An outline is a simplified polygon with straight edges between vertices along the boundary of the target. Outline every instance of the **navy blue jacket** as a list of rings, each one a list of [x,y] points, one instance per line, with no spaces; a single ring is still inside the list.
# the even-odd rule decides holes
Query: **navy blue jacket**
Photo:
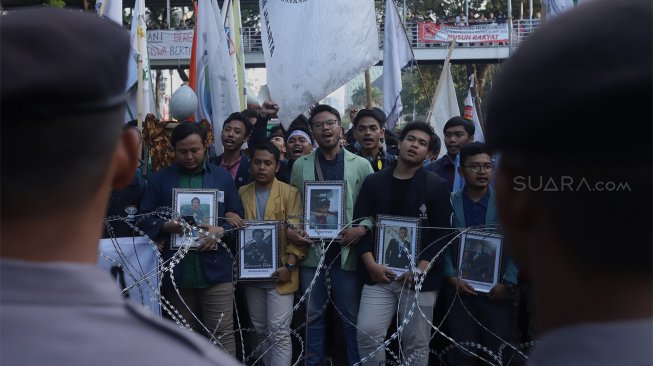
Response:
[[[249,158],[241,152],[241,159],[239,168],[236,175],[235,180],[236,190],[240,189],[243,186],[251,182],[250,166],[250,162]],[[222,160],[224,154],[211,159],[210,163],[217,165],[219,167]]]
[[[141,213],[151,212],[160,207],[173,208],[173,188],[178,188],[180,184],[180,178],[183,172],[182,168],[175,163],[154,173],[149,180],[142,200],[140,209]],[[243,207],[230,174],[224,169],[211,164],[206,164],[206,169],[204,173],[202,187],[208,189],[217,189],[224,192],[224,200],[218,202],[218,226],[222,226],[227,231],[233,227],[224,221],[225,212],[233,212],[244,218]],[[232,259],[224,247],[220,246],[218,250],[198,251],[206,278],[212,283],[219,283],[232,282]],[[144,232],[154,240],[165,238],[166,242],[162,256],[164,261],[169,259],[176,253],[170,247],[170,235],[162,230],[163,224],[167,220],[152,214],[141,221],[141,226]],[[182,275],[181,264],[174,267],[174,278],[179,282]],[[164,284],[169,284],[169,277],[166,276]],[[231,237],[237,236],[233,231]]]
[[[449,190],[445,181],[433,173],[421,168],[416,172],[404,201],[403,212],[390,212],[390,202],[387,198],[388,194],[392,194],[387,191],[392,183],[392,177],[395,167],[391,167],[367,176],[360,190],[354,209],[353,218],[372,217],[376,220],[376,215],[386,215],[420,217],[420,227],[430,227],[420,230],[420,243],[418,249],[421,253],[416,261],[416,265],[420,260],[431,261],[447,242],[447,237],[452,233],[451,226],[452,209]],[[439,258],[430,269],[423,284],[422,291],[429,291],[438,289],[441,281],[441,262]],[[356,246],[359,257],[368,252],[375,253],[376,226],[372,232],[368,232]],[[364,282],[369,285],[375,284],[370,277],[366,267],[360,258],[359,271]]]
[[[445,155],[434,161],[429,165],[425,168],[435,173],[447,182],[448,187],[450,192],[453,190],[453,186],[455,173],[455,166],[448,157],[446,153]],[[452,170],[454,175],[452,177]]]
[[[113,190],[111,193],[107,210],[106,217],[119,216],[126,218],[128,217],[127,211],[129,206],[133,206],[137,211],[146,188],[146,181],[142,178],[140,170],[136,172],[130,184],[122,190]],[[129,237],[139,235],[129,225],[124,222],[119,220],[109,222],[113,231],[110,233],[105,225],[103,233],[103,238],[108,238],[112,236],[117,237]],[[133,225],[138,225],[137,221],[134,221]]]

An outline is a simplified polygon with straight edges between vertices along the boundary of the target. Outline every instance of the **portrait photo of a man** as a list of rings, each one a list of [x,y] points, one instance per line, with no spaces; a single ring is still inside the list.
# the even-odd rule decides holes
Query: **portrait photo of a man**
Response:
[[[245,245],[243,249],[244,253],[243,254],[244,262],[243,267],[246,269],[273,267],[273,253],[271,235],[272,237],[272,231],[263,229],[252,229],[250,233],[245,233],[251,235],[251,239]]]
[[[386,227],[386,240],[384,265],[393,268],[401,268],[406,269],[410,268],[410,260],[407,253],[410,251],[410,237],[408,234],[409,229],[406,227]]]
[[[305,194],[304,198],[305,208],[304,213],[306,219],[304,223],[305,230],[311,238],[319,238],[324,239],[335,238],[339,238],[340,234],[340,230],[344,228],[344,199],[343,195],[345,191],[344,182],[337,182],[305,182]]]
[[[205,212],[208,208],[208,204],[203,211],[201,205],[201,201],[199,197],[196,196],[191,199],[191,205],[182,205],[180,214],[183,216],[192,216],[196,224],[194,225],[202,225],[208,223],[208,218]]]
[[[313,226],[318,230],[334,230],[338,228],[337,212],[331,210],[331,201],[326,198],[319,198],[317,201],[317,205],[313,206],[317,209],[311,211],[310,221]]]
[[[376,262],[392,270],[398,277],[406,272],[411,271],[415,264],[414,259],[418,254],[419,237],[418,224],[419,218],[382,215],[377,216],[377,241],[375,247],[375,258]]]
[[[463,256],[461,268],[462,277],[473,281],[486,282],[492,281],[494,277],[496,253],[496,249],[491,241],[483,240],[473,240],[468,239],[463,252]]]
[[[194,247],[199,244],[200,236],[200,226],[207,225],[215,225],[217,218],[215,213],[218,208],[218,197],[220,192],[216,190],[196,189],[174,189],[173,194],[173,202],[175,210],[179,215],[181,220],[190,225],[193,231],[186,231],[180,234],[173,234],[171,244],[173,249],[183,245],[187,245]]]

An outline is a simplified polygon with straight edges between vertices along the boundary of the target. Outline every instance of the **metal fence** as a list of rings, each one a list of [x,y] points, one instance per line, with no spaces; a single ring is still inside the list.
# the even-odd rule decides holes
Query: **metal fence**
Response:
[[[512,39],[512,48],[517,47],[523,40],[527,39],[532,32],[540,26],[540,19],[526,19],[524,20],[517,20],[513,21]],[[257,27],[243,27],[242,30],[244,52],[262,52],[262,45],[261,30]],[[444,48],[448,47],[449,43],[429,42],[419,42],[418,35],[418,23],[407,23],[405,26],[408,37],[413,48]],[[496,44],[484,43],[473,43],[467,45],[473,47],[496,47]],[[379,47],[383,49],[383,25],[381,25],[379,32]]]

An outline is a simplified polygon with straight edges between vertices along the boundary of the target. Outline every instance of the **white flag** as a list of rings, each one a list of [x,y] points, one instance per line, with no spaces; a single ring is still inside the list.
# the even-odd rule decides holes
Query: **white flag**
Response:
[[[222,11],[222,19],[229,45],[229,52],[235,72],[237,89],[241,110],[247,108],[246,97],[246,89],[244,85],[245,76],[244,57],[244,51],[242,44],[241,34],[242,32],[240,7],[239,0],[224,0]]]
[[[542,3],[546,10],[546,15],[547,21],[555,17],[563,12],[568,10],[574,7],[574,4],[572,0],[544,0]]]
[[[446,62],[442,72],[436,89],[436,93],[430,120],[429,122],[444,145],[444,140],[443,129],[446,122],[451,118],[456,116],[460,116],[460,112],[457,99],[449,62]],[[439,156],[443,156],[446,152],[446,148],[442,148]]]
[[[122,10],[122,0],[96,0],[95,10],[100,16],[108,18],[119,24],[121,26],[123,25]]]
[[[383,63],[383,109],[387,117],[386,127],[393,130],[401,114],[403,107],[401,100],[402,83],[401,76],[401,69],[409,63],[414,57],[409,42],[393,0],[386,0],[386,10],[384,36]]]
[[[483,131],[480,124],[477,112],[474,101],[471,94],[471,90],[474,86],[474,77],[473,73],[470,77],[470,84],[467,95],[464,101],[464,118],[472,121],[475,127],[474,140],[476,142],[484,142],[484,136]]]
[[[340,0],[295,2],[260,0],[262,41],[267,71],[267,81],[272,99],[280,105],[279,118],[285,128],[312,104],[322,99],[376,63],[379,58],[379,47],[374,0]]]
[[[131,44],[130,57],[128,63],[128,75],[126,89],[128,93],[127,108],[125,117],[126,121],[137,119],[138,107],[138,90],[137,85],[139,76],[138,69],[138,62],[139,48],[142,53],[142,115],[143,121],[148,112],[157,115],[154,96],[147,45],[145,10],[144,0],[136,0],[135,2],[131,27]]]
[[[231,113],[239,111],[239,100],[236,88],[234,71],[229,52],[228,40],[225,33],[219,8],[216,0],[198,0],[196,59],[196,91],[198,102],[197,120],[206,119],[212,123],[216,140],[214,144],[217,154],[221,154],[223,150],[220,138],[223,122]]]

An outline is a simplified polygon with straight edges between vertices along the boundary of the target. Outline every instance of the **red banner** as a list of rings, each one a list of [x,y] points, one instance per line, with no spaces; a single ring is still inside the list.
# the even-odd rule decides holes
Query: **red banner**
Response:
[[[441,42],[445,43],[454,40],[459,43],[508,43],[508,24],[495,24],[464,26],[447,26],[441,25],[431,22],[418,22],[418,42]]]

